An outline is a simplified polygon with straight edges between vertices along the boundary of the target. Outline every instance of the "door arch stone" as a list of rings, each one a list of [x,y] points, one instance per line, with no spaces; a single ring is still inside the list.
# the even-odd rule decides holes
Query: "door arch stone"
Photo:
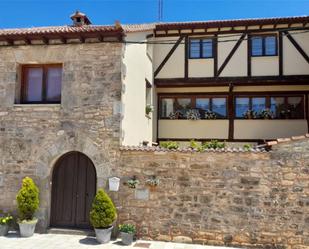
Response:
[[[58,159],[54,167],[52,178],[51,218],[50,223],[52,227],[90,228],[89,213],[92,201],[96,192],[96,170],[91,160],[84,154],[76,151],[72,151],[65,154]]]

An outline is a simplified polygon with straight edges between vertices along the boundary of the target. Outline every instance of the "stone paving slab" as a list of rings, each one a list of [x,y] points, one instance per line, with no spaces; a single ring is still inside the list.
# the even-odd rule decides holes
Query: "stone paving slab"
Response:
[[[94,237],[87,237],[80,235],[73,235],[51,234],[36,234],[32,237],[28,238],[20,238],[16,233],[12,233],[4,237],[0,237],[0,249],[127,249],[148,249],[145,247],[139,247],[140,243],[145,243],[150,244],[149,249],[227,249],[227,247],[222,247],[206,246],[190,244],[183,244],[167,242],[149,241],[142,241],[140,240],[134,243],[130,246],[123,246],[119,240],[113,241],[107,244],[98,244]],[[233,249],[230,246],[229,249]]]

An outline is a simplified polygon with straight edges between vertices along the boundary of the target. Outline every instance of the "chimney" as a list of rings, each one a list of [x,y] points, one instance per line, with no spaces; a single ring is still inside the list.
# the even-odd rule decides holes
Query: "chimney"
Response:
[[[73,26],[77,26],[90,25],[91,23],[91,22],[86,15],[86,14],[83,13],[77,10],[75,13],[70,16],[70,17],[73,21]]]

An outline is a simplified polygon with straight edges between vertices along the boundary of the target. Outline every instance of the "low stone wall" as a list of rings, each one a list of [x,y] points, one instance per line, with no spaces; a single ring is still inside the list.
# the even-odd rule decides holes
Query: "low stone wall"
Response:
[[[119,192],[109,192],[119,209],[119,223],[132,222],[138,226],[138,234],[140,238],[170,241],[178,241],[217,245],[225,245],[250,246],[278,248],[309,248],[309,139],[302,140],[276,145],[271,152],[258,153],[244,152],[212,152],[198,153],[148,151],[122,150],[119,165],[112,170],[112,175],[121,177],[121,184]],[[140,182],[137,189],[132,189],[122,183],[135,175]],[[149,188],[145,183],[152,175],[160,179],[160,185],[153,190]]]

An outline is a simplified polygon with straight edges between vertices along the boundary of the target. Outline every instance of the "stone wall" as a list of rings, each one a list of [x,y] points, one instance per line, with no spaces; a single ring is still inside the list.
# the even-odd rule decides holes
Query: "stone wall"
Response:
[[[220,152],[190,153],[150,151],[139,151],[127,149],[122,150],[120,166],[113,169],[112,174],[120,176],[122,182],[119,192],[110,192],[119,209],[119,222],[134,222],[138,227],[138,233],[140,237],[147,239],[193,242],[202,244],[248,246],[279,248],[309,248],[309,139],[276,145],[273,151],[261,153],[241,152]],[[152,191],[144,182],[152,176],[156,176],[160,181],[159,187]],[[140,182],[138,189],[132,189],[122,184],[135,175]]]
[[[41,208],[39,214],[40,221],[39,228],[44,229],[49,225],[51,182],[52,169],[57,159],[68,151],[80,151],[87,155],[93,162],[96,168],[98,179],[98,186],[105,186],[105,182],[112,164],[116,162],[120,138],[120,123],[121,115],[119,111],[121,95],[121,62],[122,44],[95,43],[97,44],[79,44],[7,47],[0,47],[0,200],[0,209],[11,210],[16,210],[15,198],[23,177],[28,176],[34,178],[40,189]],[[20,82],[20,65],[31,63],[63,63],[62,98],[61,105],[25,105],[15,104],[14,99],[19,96],[18,86]]]

